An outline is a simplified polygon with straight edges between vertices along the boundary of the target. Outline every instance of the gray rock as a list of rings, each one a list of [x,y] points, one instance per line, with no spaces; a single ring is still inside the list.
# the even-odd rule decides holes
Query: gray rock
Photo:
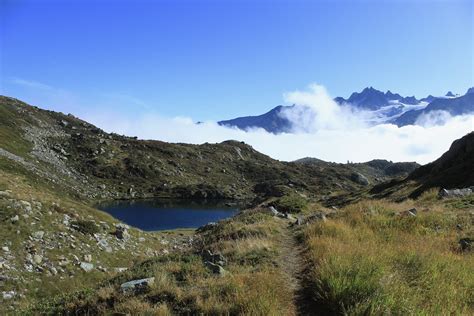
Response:
[[[285,213],[285,218],[286,218],[291,221],[295,221],[296,220],[293,216],[293,215],[289,213]]]
[[[64,215],[63,219],[63,223],[65,226],[69,226],[71,217],[69,215],[65,214]]]
[[[278,216],[280,214],[274,206],[270,206],[268,209],[271,215],[276,216]]]
[[[7,191],[0,191],[0,198],[6,198],[4,199],[9,198],[11,197],[11,196],[9,192]]]
[[[108,253],[112,253],[113,251],[112,247],[110,246],[109,245],[107,240],[105,239],[98,238],[97,244],[98,242],[99,247],[106,251]]]
[[[415,208],[413,208],[407,211],[408,215],[413,216],[417,216],[417,209]]]
[[[11,251],[10,250],[9,247],[5,246],[3,246],[2,249],[2,251],[7,252]]]
[[[117,224],[116,226],[115,224],[116,230],[114,233],[114,234],[118,239],[122,240],[126,240],[130,238],[130,236],[128,232],[128,226],[124,224]]]
[[[447,190],[449,189],[441,189],[438,194],[439,197],[442,198],[449,198],[462,197],[467,196],[473,194],[473,188],[471,187],[467,188],[457,189]]]
[[[299,226],[302,225],[303,225],[304,221],[304,218],[300,216],[299,216],[296,221],[295,224]]]
[[[365,186],[370,184],[369,180],[363,175],[361,173],[355,172],[351,174],[350,179],[356,183],[360,184]]]
[[[33,233],[32,236],[33,238],[38,239],[43,239],[45,232],[43,231],[37,231]]]
[[[459,244],[461,248],[461,251],[468,251],[472,249],[472,246],[474,242],[474,239],[468,238],[463,238],[459,240]]]
[[[405,217],[415,217],[417,216],[417,212],[416,208],[412,208],[412,209],[405,211],[404,211],[397,213],[398,216]]]
[[[84,261],[86,262],[90,262],[88,263],[92,262],[92,255],[88,254],[87,254],[85,255],[84,256]]]
[[[121,284],[121,289],[124,293],[133,292],[139,292],[144,290],[154,283],[155,277],[150,277],[152,278],[146,278],[142,279],[134,280]]]
[[[80,264],[80,268],[86,272],[91,272],[89,271],[93,270],[94,266],[92,263],[85,262],[81,262]]]
[[[203,250],[202,253],[203,260],[206,262],[209,262],[220,265],[220,266],[224,266],[227,262],[226,258],[222,255],[223,254],[217,253],[213,254],[210,250]]]
[[[16,295],[16,292],[14,291],[4,291],[3,293],[2,291],[2,296],[4,300],[9,300],[13,299]]]
[[[38,265],[41,264],[41,263],[43,259],[43,257],[41,255],[37,254],[36,253],[33,257],[33,262]]]
[[[228,272],[220,265],[212,262],[207,261],[203,264],[207,265],[205,266],[210,269],[214,274],[224,275]]]
[[[17,223],[19,221],[19,217],[20,216],[16,215],[10,219],[11,223]]]

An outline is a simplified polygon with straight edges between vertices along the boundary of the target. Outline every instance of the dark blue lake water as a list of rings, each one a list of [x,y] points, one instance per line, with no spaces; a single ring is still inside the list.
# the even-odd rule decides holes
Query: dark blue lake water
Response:
[[[196,228],[208,223],[231,217],[239,211],[239,207],[226,205],[226,201],[187,200],[154,199],[152,200],[143,200],[113,201],[100,204],[98,208],[129,225],[147,231],[166,230],[180,228]]]

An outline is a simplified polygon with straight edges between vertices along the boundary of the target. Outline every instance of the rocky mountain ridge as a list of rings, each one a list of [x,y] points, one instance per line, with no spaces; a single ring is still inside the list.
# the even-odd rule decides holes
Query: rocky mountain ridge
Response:
[[[346,99],[342,97],[337,97],[333,100],[341,105],[364,111],[370,114],[367,123],[374,125],[386,123],[394,124],[400,127],[408,125],[413,125],[417,123],[417,119],[428,114],[435,114],[443,111],[453,116],[474,113],[474,109],[473,88],[468,89],[465,95],[456,95],[449,91],[445,96],[437,97],[430,95],[426,98],[418,99],[414,96],[404,97],[397,93],[393,93],[389,90],[385,93],[372,87],[368,87],[359,92],[352,93],[350,97]],[[276,134],[283,133],[292,133],[298,129],[297,123],[291,121],[286,114],[292,110],[296,105],[287,106],[279,105],[263,115],[239,117],[234,119],[219,121],[218,124],[225,126],[246,130],[257,128],[262,128],[268,132]]]

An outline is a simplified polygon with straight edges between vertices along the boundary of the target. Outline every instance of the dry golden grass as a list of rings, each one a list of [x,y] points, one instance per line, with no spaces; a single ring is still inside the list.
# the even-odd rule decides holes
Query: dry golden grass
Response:
[[[474,257],[472,253],[459,253],[456,243],[461,236],[472,231],[472,218],[464,217],[465,213],[455,210],[450,210],[434,199],[431,192],[420,201],[408,201],[399,204],[382,201],[367,201],[348,206],[341,213],[337,219],[313,224],[305,230],[305,241],[309,249],[308,256],[314,267],[311,278],[315,301],[323,309],[331,313],[358,314],[474,314]],[[416,217],[407,215],[403,212],[415,206],[418,212]],[[457,231],[456,224],[464,226],[464,232]]]

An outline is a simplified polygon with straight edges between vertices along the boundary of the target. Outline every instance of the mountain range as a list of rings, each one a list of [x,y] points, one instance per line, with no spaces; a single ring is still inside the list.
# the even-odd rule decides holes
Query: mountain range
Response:
[[[452,116],[474,113],[474,88],[469,88],[465,95],[455,95],[450,91],[444,96],[437,97],[430,95],[424,98],[418,99],[414,96],[404,97],[397,93],[393,93],[389,90],[385,93],[372,87],[368,87],[359,92],[355,92],[351,94],[349,98],[337,97],[333,100],[339,105],[349,107],[355,111],[363,111],[369,125],[388,124],[394,124],[400,127],[408,125],[415,125],[420,124],[419,120],[425,117],[432,120],[437,124],[436,117],[447,113]],[[219,125],[238,128],[244,130],[255,128],[262,128],[268,132],[276,134],[283,133],[290,133],[298,129],[297,123],[290,120],[286,114],[291,109],[300,105],[295,104],[288,106],[279,105],[262,115],[240,117],[228,120],[223,120],[218,122]]]

